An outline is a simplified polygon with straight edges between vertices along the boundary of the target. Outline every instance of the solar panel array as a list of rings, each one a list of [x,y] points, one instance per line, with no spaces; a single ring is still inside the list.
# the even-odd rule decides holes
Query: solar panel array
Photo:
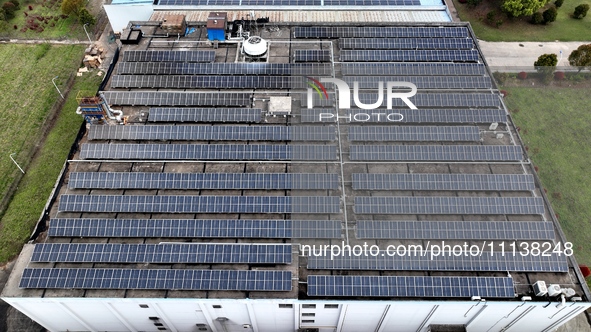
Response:
[[[331,54],[329,50],[307,49],[303,50],[297,49],[299,50],[295,50],[294,59],[295,62],[331,62]]]
[[[314,27],[294,27],[294,34],[295,38],[313,38],[317,39],[324,38],[340,38],[349,37],[370,38],[469,38],[470,36],[467,27],[461,27],[394,27],[390,26],[376,27],[345,27],[323,26],[316,26]]]
[[[418,6],[421,4],[419,0],[373,0],[369,1],[353,0],[269,0],[159,0],[158,5],[163,6],[230,6],[234,7],[241,6],[283,6],[294,7],[317,6],[327,7],[340,6],[379,6],[383,7],[390,6]]]
[[[486,76],[487,72],[484,64],[470,63],[342,63],[341,68],[342,74],[346,76],[356,75],[375,76],[383,75],[386,73],[393,76]]]
[[[295,76],[300,75],[331,76],[333,67],[329,64],[285,63],[185,63],[159,62],[123,62],[118,64],[116,71],[120,75],[206,75],[266,75],[287,76],[291,75]]]
[[[424,93],[418,92],[412,97],[407,98],[418,108],[427,108],[434,107],[447,108],[451,107],[470,108],[487,107],[485,108],[496,107],[502,107],[499,95],[488,93]],[[328,93],[329,98],[325,98],[321,99],[317,94],[312,94],[313,102],[315,107],[332,106],[335,99],[333,93]],[[364,104],[373,104],[380,99],[377,93],[368,93],[358,92],[359,101]],[[408,105],[398,97],[391,100],[393,108],[399,108],[408,109]],[[308,106],[305,102],[307,99],[307,94],[302,94],[302,105]],[[387,107],[387,98],[383,98],[381,107]],[[330,83],[325,83],[328,89],[333,87]],[[351,105],[354,105],[353,94],[351,94]],[[379,110],[373,110],[374,112]]]
[[[140,238],[146,237],[161,238],[320,238],[341,238],[341,220],[259,220],[237,219],[131,219],[52,218],[48,236],[55,237]]]
[[[334,127],[329,126],[325,127],[317,126],[294,126],[290,127],[277,125],[255,126],[243,126],[231,125],[227,126],[191,125],[163,125],[135,126],[130,125],[126,126],[91,126],[88,135],[89,140],[107,140],[111,139],[120,140],[197,140],[232,141],[236,140],[241,141],[253,140],[274,141],[331,141],[336,139],[336,131]]]
[[[202,270],[180,269],[112,269],[90,268],[25,268],[19,286],[21,288],[31,288],[94,289],[151,289],[174,290],[222,290],[265,291],[291,291],[291,272],[287,271],[230,270]]]
[[[507,115],[504,109],[399,109],[394,110],[347,110],[347,117],[342,120],[349,122],[352,120],[370,123],[394,124],[407,123],[490,123],[498,122],[501,123],[507,122]],[[324,113],[322,122],[336,122],[336,115],[332,118],[327,114],[335,114],[334,110],[330,109],[319,110],[313,109],[301,109],[302,122],[319,122],[320,118],[320,113]]]
[[[307,291],[308,296],[351,297],[465,297],[479,296],[483,298],[514,298],[515,294],[512,277],[449,277],[417,276],[308,276]]]
[[[60,198],[58,211],[81,212],[108,212],[151,213],[319,213],[334,214],[340,211],[339,197],[321,196],[291,196],[287,197],[281,196],[191,196],[165,195],[153,196],[143,195],[139,196],[133,195],[71,195],[63,194]]]
[[[52,243],[48,244],[36,244],[31,258],[32,262],[120,263],[152,263],[235,264],[290,264],[292,260],[292,246],[288,244],[223,244],[201,243],[167,244],[135,244],[95,243]]]
[[[375,90],[379,88],[380,81],[382,84],[382,90],[387,87],[387,82],[407,82],[415,84],[418,89],[436,89],[440,90],[461,89],[492,89],[492,83],[490,77],[478,76],[346,76],[342,78],[352,88],[357,81],[359,89],[370,89]]]
[[[352,173],[353,185],[353,189],[362,190],[450,190],[457,191],[461,190],[480,191],[530,191],[535,189],[535,185],[533,175],[527,174],[378,174]]]
[[[386,221],[358,220],[356,228],[357,232],[356,237],[360,239],[418,239],[422,240],[437,239],[445,240],[450,239],[500,240],[551,240],[555,238],[554,227],[551,222],[537,221],[419,221]]]
[[[405,196],[387,197],[375,196],[371,197],[359,196],[354,197],[354,213],[359,214],[450,214],[460,215],[464,214],[475,215],[493,215],[497,214],[516,215],[540,215],[544,214],[544,203],[542,198],[534,197],[428,197]]]
[[[261,120],[262,109],[250,108],[150,108],[148,119],[151,122],[204,122],[208,123],[213,122],[250,122],[259,123]]]
[[[250,93],[223,92],[162,92],[158,91],[148,92],[126,92],[104,91],[103,94],[110,106],[111,105],[150,106],[246,106],[250,104]]]
[[[80,159],[110,159],[131,160],[135,159],[150,160],[316,160],[325,161],[337,159],[336,146],[318,145],[259,145],[249,144],[232,145],[218,144],[213,145],[199,144],[92,144],[85,143],[81,145]]]
[[[122,53],[122,61],[127,62],[184,62],[188,63],[195,62],[213,62],[215,58],[215,51],[211,50],[188,51],[150,50],[127,50]]]
[[[292,82],[293,78],[289,76],[206,76],[184,75],[168,75],[164,76],[158,75],[113,75],[111,82],[111,88],[163,88],[186,89],[289,89],[297,86]]]
[[[474,50],[342,50],[340,53],[340,61],[347,62],[477,62],[479,59],[478,51]]]
[[[339,45],[341,49],[395,49],[399,50],[406,49],[412,50],[425,49],[432,49],[436,50],[449,49],[474,49],[474,44],[472,40],[467,38],[379,38],[375,39],[359,38],[343,38],[339,40]]]
[[[528,272],[568,272],[568,267],[566,256],[556,254],[540,255],[533,255],[516,252],[515,255],[502,252],[484,252],[480,255],[455,255],[451,252],[431,252],[418,250],[404,255],[390,254],[384,251],[374,253],[377,255],[357,256],[348,254],[331,256],[308,256],[308,269],[319,270],[369,270],[392,271],[503,271]]]
[[[72,172],[69,177],[68,188],[74,189],[78,188],[89,189],[97,188],[120,189],[264,189],[268,190],[275,189],[337,189],[339,186],[337,174],[309,173],[304,174],[284,173],[168,173],[118,172]]]
[[[523,159],[523,154],[521,146],[495,145],[351,145],[350,150],[350,160],[380,161],[485,161],[519,161]]]
[[[367,141],[371,142],[378,141],[480,141],[480,132],[478,127],[474,126],[349,126],[348,140],[353,141]]]

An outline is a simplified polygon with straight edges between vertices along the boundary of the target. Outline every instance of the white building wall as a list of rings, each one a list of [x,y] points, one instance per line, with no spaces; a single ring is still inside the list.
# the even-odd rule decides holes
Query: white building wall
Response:
[[[465,324],[470,332],[494,332],[505,331],[534,332],[549,331],[587,309],[591,304],[568,302],[563,306],[556,302],[549,303],[539,302],[487,302],[465,301],[461,302],[425,301],[308,301],[263,299],[259,300],[171,299],[69,298],[3,298],[9,303],[29,316],[51,331],[159,331],[156,322],[167,328],[167,331],[198,332],[202,331],[225,332],[293,332],[300,328],[319,328],[321,332],[364,332],[369,331],[386,332],[390,331],[405,332],[426,331],[430,324]],[[338,304],[338,309],[324,306]],[[315,322],[303,323],[303,319]],[[303,317],[302,313],[314,314]]]
[[[127,26],[130,21],[148,21],[151,16],[153,12],[153,4],[142,4],[140,5],[103,5],[108,17],[109,21],[114,32],[121,32]]]

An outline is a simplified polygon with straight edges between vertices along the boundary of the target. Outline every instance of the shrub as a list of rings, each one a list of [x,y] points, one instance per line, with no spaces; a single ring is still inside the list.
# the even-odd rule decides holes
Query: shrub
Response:
[[[562,81],[560,80],[565,80],[565,73],[561,71],[558,71],[554,73],[554,78],[557,80]]]
[[[79,16],[80,23],[85,24],[93,25],[96,23],[96,19],[90,14],[86,8],[82,8],[78,14]]]
[[[9,2],[7,2],[3,4],[2,7],[4,9],[5,15],[5,19],[8,20],[14,18],[16,9],[13,3]]]
[[[84,4],[84,0],[63,0],[61,4],[61,9],[62,13],[66,15],[75,14],[79,13],[82,8],[83,8]]]
[[[557,7],[555,8],[560,8],[563,4],[564,0],[556,0],[554,3],[554,5]]]
[[[13,25],[13,29],[16,30],[18,29],[18,27],[15,23],[15,25]]]
[[[482,1],[483,0],[467,0],[467,4],[473,7],[475,7],[479,5]]]
[[[20,9],[20,4],[18,0],[9,0],[9,3],[10,1],[13,5],[14,3],[15,9],[18,9],[16,10]]]
[[[551,7],[549,8],[543,12],[543,16],[544,24],[547,24],[555,21],[557,17],[557,10],[555,7]]]
[[[489,23],[493,23],[494,21],[495,15],[496,17],[496,12],[493,10],[492,10],[487,13],[486,18]]]
[[[591,276],[591,269],[585,265],[579,265],[580,270],[584,277],[585,278]]]
[[[497,19],[499,20],[496,20],[495,24],[497,28],[501,28],[499,27],[505,22],[501,19]]]
[[[517,78],[522,80],[526,79],[528,75],[527,74],[526,72],[522,71],[521,73],[520,71],[517,75]]]
[[[585,17],[586,16],[589,9],[589,5],[587,4],[581,4],[577,6],[574,11],[573,17],[577,19],[581,19]]]
[[[543,18],[543,14],[539,12],[537,12],[533,14],[531,19],[531,23],[535,24],[539,24],[543,23],[544,19]]]
[[[501,85],[505,83],[509,77],[509,74],[505,72],[498,72],[498,71],[493,73],[493,76],[500,85],[501,83]]]

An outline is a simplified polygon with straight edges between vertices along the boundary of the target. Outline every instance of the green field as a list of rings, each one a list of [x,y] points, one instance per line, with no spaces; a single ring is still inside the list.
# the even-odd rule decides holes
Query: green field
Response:
[[[534,25],[529,22],[530,17],[525,17],[513,19],[509,19],[499,11],[501,1],[497,0],[493,1],[483,1],[481,4],[474,8],[454,0],[454,4],[462,21],[469,21],[477,37],[480,39],[488,41],[585,41],[589,39],[589,31],[591,31],[591,12],[584,19],[575,19],[570,17],[577,5],[585,3],[591,5],[591,0],[567,0],[558,10],[558,15],[556,21],[546,25]],[[495,9],[497,13],[497,18],[503,19],[503,24],[498,28],[487,23],[486,16],[491,9]],[[550,1],[554,4],[554,0]]]
[[[589,112],[589,88],[573,88],[551,87],[534,88],[518,87],[503,87],[510,93],[505,101],[512,112],[515,124],[521,128],[520,132],[534,164],[539,167],[538,173],[557,214],[568,241],[573,242],[575,255],[579,263],[591,265],[591,198],[591,170],[589,166],[591,151],[591,112]]]
[[[7,196],[11,184],[20,176],[20,172],[10,159],[9,154],[15,153],[14,157],[19,164],[28,171],[19,187],[16,195],[22,195],[23,191],[30,190],[39,193],[39,197],[26,202],[27,213],[20,211],[21,216],[27,217],[17,224],[7,224],[8,213],[4,216],[0,224],[0,261],[4,262],[17,252],[25,241],[41,212],[41,208],[37,209],[37,204],[43,206],[49,194],[40,183],[28,182],[36,172],[45,171],[27,167],[36,146],[45,135],[46,123],[52,107],[60,97],[52,83],[52,78],[59,76],[56,83],[62,90],[66,89],[66,80],[78,69],[85,46],[59,46],[39,45],[35,46],[17,45],[0,45],[0,63],[3,69],[0,73],[0,104],[3,108],[0,112],[0,148],[4,154],[0,160],[0,192],[3,198]],[[58,153],[62,145],[68,149],[74,141],[62,134],[65,140],[52,146],[46,143],[45,150],[48,146]],[[58,172],[66,155],[61,155],[56,172]],[[45,179],[53,184],[58,173]],[[46,159],[42,165],[50,165],[53,169],[55,164]],[[70,130],[77,131],[79,125],[74,125]],[[19,243],[17,248],[7,242]]]

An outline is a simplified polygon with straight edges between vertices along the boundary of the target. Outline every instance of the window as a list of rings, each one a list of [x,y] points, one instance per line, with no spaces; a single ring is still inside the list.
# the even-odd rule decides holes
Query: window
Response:
[[[315,309],[316,307],[316,305],[314,304],[304,304],[303,303],[302,308],[309,309]]]
[[[325,304],[324,307],[326,309],[338,309],[339,305],[337,304]]]
[[[150,307],[146,304],[139,304],[139,307],[142,308],[148,308]]]
[[[163,326],[163,324],[161,323],[154,323],[155,326]]]
[[[279,308],[293,308],[293,304],[279,304]]]
[[[213,308],[216,309],[220,309],[223,307],[220,305],[213,305]]]
[[[206,324],[201,323],[199,323],[195,325],[198,327],[206,327]]]
[[[148,318],[151,320],[159,320],[159,317],[156,317],[152,316]]]
[[[302,313],[302,316],[313,317],[315,317],[315,313]]]
[[[302,320],[302,323],[313,323],[316,321],[314,320]]]

